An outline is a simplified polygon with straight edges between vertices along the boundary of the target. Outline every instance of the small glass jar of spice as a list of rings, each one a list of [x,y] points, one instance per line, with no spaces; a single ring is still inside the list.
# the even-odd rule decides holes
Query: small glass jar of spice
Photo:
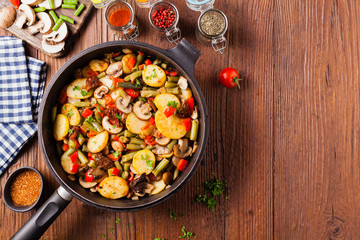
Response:
[[[124,1],[120,0],[112,0],[107,6],[105,12],[105,18],[108,25],[113,30],[118,31],[114,35],[114,40],[124,39],[127,40],[134,40],[139,36],[139,31],[137,25],[137,20],[133,9],[130,4]]]
[[[149,20],[152,26],[158,31],[166,35],[167,41],[174,43],[178,43],[181,37],[181,31],[177,27],[179,19],[179,14],[177,8],[171,3],[162,1],[152,5],[152,6],[149,12]]]

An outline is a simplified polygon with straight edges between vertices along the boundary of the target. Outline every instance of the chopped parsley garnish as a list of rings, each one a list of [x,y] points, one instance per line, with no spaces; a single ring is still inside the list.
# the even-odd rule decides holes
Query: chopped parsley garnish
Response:
[[[168,107],[172,107],[176,109],[178,105],[179,104],[175,101],[169,101],[167,104]]]
[[[135,81],[135,86],[141,86],[141,84],[137,78]]]
[[[116,192],[113,192],[113,194],[116,194]]]
[[[119,223],[120,221],[119,217],[118,219],[117,217],[116,223]]]
[[[156,237],[152,240],[167,240],[164,238],[158,238]]]
[[[100,109],[100,106],[96,106],[97,109],[99,113],[100,113],[104,112]]]
[[[130,227],[133,225],[129,224],[127,225]]]
[[[113,233],[114,229],[112,228],[111,227],[110,232]]]
[[[100,236],[104,238],[106,236],[103,234]]]
[[[204,203],[207,207],[214,211],[217,203],[217,200],[213,197],[220,196],[221,196],[224,191],[226,187],[226,181],[221,181],[217,179],[212,179],[214,180],[207,181],[203,184],[204,190],[204,194],[200,194],[196,196],[195,201],[195,202],[199,203],[200,202]]]
[[[86,91],[81,90],[81,92],[80,92],[82,96],[88,96],[86,95],[91,94]]]
[[[120,153],[117,151],[116,150],[113,154],[114,157],[117,158],[119,157]]]
[[[62,109],[65,110],[66,110],[66,106],[64,105]]]
[[[153,78],[156,77],[157,77],[156,70],[157,69],[153,69]]]
[[[90,123],[93,123],[95,121],[92,116],[89,116],[84,120]]]
[[[173,212],[170,210],[170,218],[172,218],[175,222],[177,219],[177,215]]]
[[[73,133],[73,130],[71,129],[69,129],[68,133],[71,134]]]
[[[191,232],[187,232],[185,229],[185,226],[183,226],[181,230],[182,230],[183,234],[184,235],[179,235],[180,240],[181,239],[183,238],[190,239],[191,236],[192,238],[193,234],[195,239],[196,238],[198,237],[196,236]]]
[[[76,90],[80,91],[82,89],[78,86],[75,86],[73,89],[73,91],[77,91]]]
[[[120,120],[122,119],[120,115],[116,114],[115,113],[115,117]]]
[[[150,159],[149,160],[149,156],[147,153],[144,158],[143,154],[142,157],[141,155],[142,160],[146,161],[147,168],[149,169],[153,169],[153,167],[154,161]]]

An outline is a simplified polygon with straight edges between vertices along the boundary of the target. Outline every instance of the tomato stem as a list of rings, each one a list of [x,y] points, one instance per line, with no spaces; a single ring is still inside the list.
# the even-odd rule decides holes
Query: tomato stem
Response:
[[[243,79],[244,78],[239,78],[235,76],[233,79],[233,83],[234,81],[235,83],[238,87],[240,89],[241,89],[239,81],[242,81]]]

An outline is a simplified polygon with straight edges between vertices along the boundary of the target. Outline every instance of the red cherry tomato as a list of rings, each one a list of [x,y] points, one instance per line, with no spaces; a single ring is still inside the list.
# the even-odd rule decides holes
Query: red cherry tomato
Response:
[[[227,88],[232,88],[236,86],[237,85],[240,90],[240,88],[239,81],[243,79],[239,77],[239,74],[235,69],[231,68],[226,68],[222,70],[219,75],[219,80],[222,85]]]

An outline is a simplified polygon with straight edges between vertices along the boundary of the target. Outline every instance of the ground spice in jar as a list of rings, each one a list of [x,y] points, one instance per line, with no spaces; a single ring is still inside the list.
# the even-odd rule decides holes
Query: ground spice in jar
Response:
[[[121,27],[126,25],[130,20],[131,16],[131,13],[129,9],[118,9],[111,13],[108,19],[111,24],[117,27]]]
[[[32,171],[24,171],[18,175],[12,183],[10,190],[10,194],[14,204],[18,205],[27,206],[32,204],[35,203],[39,196],[41,191],[42,184],[41,180],[39,176],[36,172]]]
[[[207,12],[201,17],[200,22],[200,27],[202,31],[206,34],[211,36],[215,36],[221,34],[223,31],[226,25],[225,20],[222,14],[216,11],[210,10]]]

